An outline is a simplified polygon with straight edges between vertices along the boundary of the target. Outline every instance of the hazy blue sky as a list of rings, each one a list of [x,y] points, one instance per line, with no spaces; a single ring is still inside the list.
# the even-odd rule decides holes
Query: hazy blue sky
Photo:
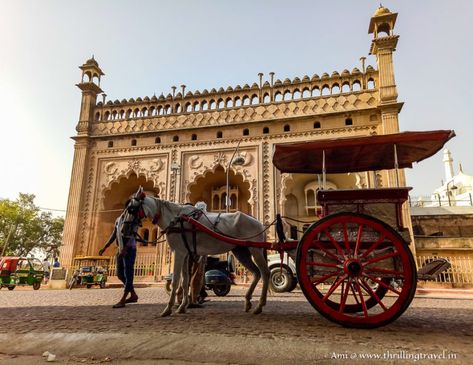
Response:
[[[35,193],[39,206],[62,209],[66,207],[73,153],[73,137],[78,119],[81,97],[80,90],[74,86],[82,77],[78,67],[93,54],[106,74],[102,81],[102,87],[111,100],[171,92],[171,85],[187,84],[187,90],[200,90],[254,82],[258,80],[257,73],[274,71],[279,79],[299,77],[359,67],[359,57],[368,55],[371,39],[367,32],[369,21],[380,2],[370,0],[344,1],[220,0],[156,1],[92,0],[70,1],[16,1],[0,1],[0,125],[1,129],[0,152],[1,160],[0,197],[15,199],[19,192]],[[394,59],[394,64],[400,100],[406,102],[399,118],[401,130],[455,129],[457,136],[447,147],[453,152],[456,172],[460,161],[466,173],[473,174],[472,144],[473,140],[473,50],[471,38],[473,31],[473,1],[415,0],[383,1],[383,5],[399,13],[395,32],[401,36]],[[438,154],[407,172],[408,184],[415,187],[414,194],[428,194],[438,186],[443,176],[442,154]],[[368,63],[375,65],[374,56],[368,56]]]

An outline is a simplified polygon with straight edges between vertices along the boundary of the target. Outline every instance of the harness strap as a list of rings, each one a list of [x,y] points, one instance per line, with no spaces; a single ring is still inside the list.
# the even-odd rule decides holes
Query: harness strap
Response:
[[[191,228],[193,239],[193,247],[194,251],[192,252],[186,236],[186,231],[190,231],[184,228],[184,221],[183,219],[179,219],[181,236],[189,255],[194,263],[198,263],[198,257],[196,254],[196,233],[195,226],[192,226],[192,230]]]

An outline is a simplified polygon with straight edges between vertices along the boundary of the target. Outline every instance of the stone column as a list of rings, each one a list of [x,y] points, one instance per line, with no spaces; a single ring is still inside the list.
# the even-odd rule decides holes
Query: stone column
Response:
[[[84,191],[86,180],[86,176],[89,148],[88,138],[76,138],[75,148],[70,187],[65,220],[62,244],[60,250],[60,261],[64,267],[68,267],[72,264],[72,260],[75,254],[77,249],[76,245],[79,240],[81,209],[83,201]]]

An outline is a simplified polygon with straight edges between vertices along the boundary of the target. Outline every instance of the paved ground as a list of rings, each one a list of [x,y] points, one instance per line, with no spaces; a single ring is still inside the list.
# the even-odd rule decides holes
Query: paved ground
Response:
[[[402,317],[389,326],[374,330],[346,329],[327,321],[312,308],[300,292],[272,295],[263,313],[257,316],[243,312],[243,288],[233,287],[230,295],[224,298],[210,297],[211,301],[200,309],[190,309],[187,314],[163,318],[158,316],[168,298],[161,287],[138,289],[139,302],[118,310],[110,307],[121,295],[121,289],[28,290],[0,291],[0,364],[23,365],[47,364],[41,355],[46,350],[57,355],[56,364],[172,364],[176,365],[193,364],[338,364],[393,363],[473,364],[473,297],[465,295],[443,297],[442,293],[434,293],[424,297],[417,297]],[[441,355],[444,359],[414,361],[420,357]],[[380,356],[378,360],[366,360],[370,357]]]

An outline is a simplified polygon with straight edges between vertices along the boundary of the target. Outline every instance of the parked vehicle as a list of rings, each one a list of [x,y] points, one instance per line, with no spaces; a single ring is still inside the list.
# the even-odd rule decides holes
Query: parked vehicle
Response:
[[[44,277],[43,265],[39,259],[31,257],[28,258],[24,257],[3,257],[0,261],[0,288],[5,287],[12,291],[16,286],[33,286],[33,290],[38,290]]]
[[[204,285],[206,290],[211,290],[218,296],[226,296],[230,292],[232,283],[228,262],[225,260],[221,260],[209,256],[207,259],[207,263],[205,269],[205,281]],[[165,277],[166,283],[165,289],[169,295],[171,291],[171,286],[173,274],[171,273]]]
[[[105,288],[108,275],[108,270],[111,258],[106,256],[79,256],[74,258],[73,265],[75,269],[68,285],[69,289],[80,286],[86,286],[89,290],[93,285],[97,285],[101,288]]]
[[[282,267],[281,269],[281,262],[280,255],[276,254],[268,255],[268,267],[270,270],[270,287],[272,291],[279,293],[286,292],[290,292],[295,289],[298,283],[296,273],[296,264],[288,254],[284,252]]]

